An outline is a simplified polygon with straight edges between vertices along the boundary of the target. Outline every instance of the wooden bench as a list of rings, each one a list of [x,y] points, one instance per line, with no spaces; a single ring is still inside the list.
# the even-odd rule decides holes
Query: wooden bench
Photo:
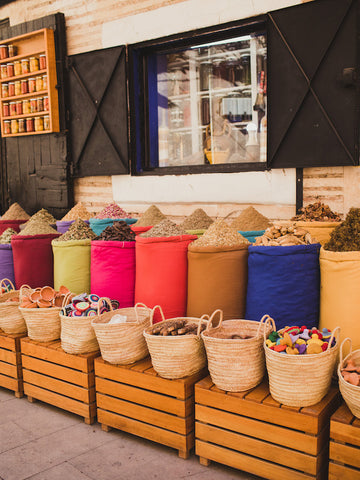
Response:
[[[97,411],[98,420],[102,425],[103,430],[108,431],[112,427],[168,446],[177,449],[181,458],[188,458],[190,450],[194,447],[194,384],[208,373],[206,369],[192,376],[176,380],[162,379],[153,369],[150,358],[138,362],[128,366],[112,365],[100,358],[96,358],[95,363]]]
[[[24,387],[24,391],[30,402],[37,400],[45,402],[84,417],[85,423],[92,424],[96,419],[94,359],[100,354],[99,352],[76,355],[67,354],[62,350],[60,340],[44,343],[36,342],[25,337],[21,342]]]
[[[330,447],[329,480],[339,479],[344,480],[360,480],[360,420],[353,415],[344,402],[331,417],[330,428]]]
[[[272,480],[294,480],[323,479],[327,478],[329,434],[330,417],[340,403],[338,389],[333,386],[325,398],[319,403],[313,406],[301,408],[287,407],[276,402],[270,395],[267,380],[250,391],[238,393],[225,392],[217,388],[208,376],[195,385],[195,452],[200,458],[200,463],[208,466],[211,460],[223,464]]]
[[[22,371],[20,347],[20,339],[26,336],[26,334],[7,334],[0,330],[0,386],[6,388],[15,392],[15,396],[19,398],[23,397],[23,386]]]

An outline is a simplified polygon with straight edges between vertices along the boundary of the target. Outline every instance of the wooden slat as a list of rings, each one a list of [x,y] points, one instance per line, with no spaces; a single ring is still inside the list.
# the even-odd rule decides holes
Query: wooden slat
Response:
[[[331,480],[360,480],[360,471],[346,466],[336,464],[330,461],[329,466],[329,475],[328,479]]]
[[[195,403],[195,420],[201,422],[216,426],[242,434],[258,438],[262,440],[274,443],[277,442],[282,446],[313,455],[317,455],[321,449],[321,445],[318,437],[305,434],[298,431],[267,423],[261,422],[255,419],[246,417],[201,405]],[[274,416],[273,421],[278,420]]]
[[[10,364],[16,365],[19,363],[20,363],[21,358],[21,354],[17,352],[7,350],[3,349],[0,349],[0,361],[3,361]]]
[[[330,444],[330,451],[329,455],[331,459],[337,462],[352,466],[360,470],[360,449],[349,445],[345,445],[341,444],[331,441]]]
[[[10,364],[3,362],[0,361],[0,373],[16,379],[18,378],[18,366]]]
[[[339,422],[331,421],[330,426],[330,438],[340,442],[348,443],[355,446],[360,447],[360,437],[359,432],[356,428],[351,425],[347,425]]]
[[[246,400],[251,401],[253,401],[257,403],[262,403],[262,402],[269,394],[269,389],[268,382],[264,381],[252,390],[245,396]]]
[[[148,356],[147,358],[143,360],[138,362],[132,366],[130,366],[128,367],[132,370],[140,372],[143,372],[147,370],[152,367],[151,359]]]
[[[19,339],[25,336],[25,335],[26,334],[17,336],[13,335],[8,335],[1,333],[0,334],[0,348],[2,348],[13,351],[19,351],[19,348],[16,347],[19,345],[20,340]]]
[[[21,385],[22,382],[16,379],[0,374],[0,386],[15,391],[15,392],[20,391]]]
[[[97,393],[96,397],[98,408],[129,417],[142,422],[169,430],[184,435],[193,429],[194,421],[194,416],[192,415],[186,418],[179,417],[133,403],[122,400]]]
[[[354,417],[353,416],[353,415],[345,403],[343,403],[336,411],[331,417],[331,421],[342,423],[349,425],[352,421]]]

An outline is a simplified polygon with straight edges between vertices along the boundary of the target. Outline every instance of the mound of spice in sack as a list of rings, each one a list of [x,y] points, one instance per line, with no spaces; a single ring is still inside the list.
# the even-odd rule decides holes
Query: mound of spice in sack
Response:
[[[114,202],[109,204],[100,212],[94,217],[92,218],[99,219],[105,219],[112,218],[110,219],[125,218],[131,218],[131,217],[128,213],[115,203]]]
[[[11,228],[7,228],[0,236],[0,244],[10,244],[11,242],[11,238],[13,235],[17,235],[17,232]]]
[[[98,309],[100,297],[95,294],[91,294],[83,293],[73,297],[70,303],[61,310],[61,314],[68,317],[75,317],[94,316],[98,316]],[[100,314],[110,311],[110,307],[107,303],[103,303],[100,308]],[[115,310],[119,308],[119,302],[116,300],[110,300],[113,309]]]
[[[279,226],[281,225],[274,225],[273,227],[268,228],[265,232],[261,237],[257,237],[254,244],[256,246],[284,246],[305,245],[317,243],[316,239],[313,239],[308,231],[302,228],[291,225]]]
[[[214,222],[201,237],[194,241],[192,245],[196,246],[207,247],[221,247],[225,246],[230,247],[234,247],[242,245],[250,245],[250,242],[232,227],[228,225],[224,219],[219,219]]]
[[[271,332],[266,342],[267,347],[279,353],[289,354],[291,355],[316,354],[321,353],[327,350],[331,335],[331,331],[324,327],[322,331],[315,328],[309,329],[305,326],[300,327],[296,326],[286,327],[278,331]],[[335,346],[336,342],[334,338],[330,348]]]
[[[153,205],[151,205],[141,216],[139,220],[134,224],[134,226],[139,227],[154,226],[161,222],[162,220],[166,219],[166,217],[160,210],[157,206]]]
[[[360,358],[355,359],[349,358],[343,368],[341,370],[341,374],[345,381],[355,386],[360,386]]]
[[[241,212],[240,215],[233,220],[230,225],[237,230],[244,231],[255,231],[264,230],[271,226],[272,224],[269,219],[256,210],[254,207],[250,206]]]
[[[116,221],[113,225],[105,228],[101,234],[93,240],[116,241],[135,241],[135,234],[130,227],[125,221]]]
[[[20,306],[22,308],[45,308],[62,307],[65,299],[68,295],[69,302],[70,298],[70,292],[68,288],[64,286],[61,286],[58,291],[49,286],[39,287],[29,291],[22,296],[22,300]]]
[[[93,217],[93,213],[92,215],[81,202],[79,202],[60,220],[63,221],[70,221],[75,220],[79,218],[83,220],[88,220]]]
[[[59,241],[80,240],[95,239],[96,235],[87,224],[85,221],[78,217],[75,221],[64,234],[53,240],[57,242]]]
[[[327,250],[340,252],[353,251],[360,251],[360,208],[351,208],[348,213],[344,221],[333,230],[330,235],[330,240],[323,246]]]
[[[152,335],[167,336],[192,335],[196,335],[198,331],[198,324],[194,323],[188,322],[184,319],[173,319],[175,320],[166,321],[164,324],[160,323],[154,326],[148,333]],[[206,329],[206,327],[203,323],[200,328],[200,332]]]
[[[38,221],[38,220],[46,222],[49,224],[56,224],[56,220],[53,216],[53,215],[49,213],[46,209],[42,208],[32,216],[30,218],[26,224],[24,225],[28,225],[29,222]]]
[[[19,204],[15,202],[9,208],[1,217],[1,220],[26,220],[30,219],[30,217],[23,209]]]
[[[26,236],[31,235],[57,234],[59,232],[53,228],[51,226],[46,220],[36,219],[26,222],[25,226],[20,232],[18,235]]]
[[[176,236],[187,235],[186,231],[179,227],[173,222],[167,219],[164,219],[159,223],[155,226],[146,232],[140,234],[140,237],[150,238],[151,237],[169,237]]]
[[[214,222],[206,213],[202,208],[198,208],[189,216],[178,226],[184,230],[201,230],[206,229]]]
[[[314,222],[312,221],[331,222],[341,222],[341,218],[339,214],[331,210],[329,206],[318,201],[312,204],[307,205],[306,207],[302,207],[299,214],[293,217],[291,220],[300,221],[307,221]]]

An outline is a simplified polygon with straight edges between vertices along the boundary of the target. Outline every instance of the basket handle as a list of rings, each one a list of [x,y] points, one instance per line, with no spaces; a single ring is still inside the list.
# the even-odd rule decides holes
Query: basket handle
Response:
[[[218,325],[214,328],[220,328],[223,320],[223,311],[220,309],[216,309],[211,315],[208,321],[207,327],[206,330],[207,331],[209,330],[212,324],[213,319],[218,312],[220,317]]]
[[[100,316],[100,308],[102,304],[102,303],[107,304],[110,308],[111,313],[113,310],[113,308],[110,299],[107,297],[102,297],[98,300],[98,304],[97,308],[98,312],[98,316]]]
[[[199,336],[201,328],[201,326],[203,322],[203,321],[207,321],[207,325],[208,324],[210,319],[208,314],[203,314],[200,318],[198,325],[197,334],[197,336]]]
[[[13,282],[9,279],[7,278],[3,278],[5,279],[2,279],[0,283],[0,287],[3,287],[4,285],[5,289],[8,285],[4,282],[8,282],[8,283],[10,286],[12,290],[16,290],[15,289]]]
[[[261,327],[262,325],[264,328],[264,333],[266,332],[266,328],[265,328],[267,324],[271,324],[273,331],[276,331],[276,328],[274,319],[267,314],[265,314],[261,319],[259,323],[258,328],[256,335],[257,336],[259,336]]]
[[[160,305],[155,305],[157,306],[154,306],[151,312],[150,319],[150,323],[151,327],[153,324],[153,320],[156,309],[159,309],[160,313],[162,317],[162,321],[165,321],[165,317],[162,309]]]
[[[72,294],[73,293],[69,292],[64,296],[62,303],[62,307],[60,308],[64,308],[67,304],[68,305],[70,299],[71,299]]]
[[[338,342],[338,339],[340,331],[340,327],[336,327],[333,331],[329,341],[328,344],[328,346],[326,350],[327,352],[331,347],[332,342],[335,336],[335,331],[336,333],[336,342]]]
[[[19,295],[21,300],[24,295],[25,295],[24,292],[25,289],[30,291],[31,293],[32,289],[29,285],[25,284],[24,284],[20,287],[20,290]]]
[[[147,309],[148,311],[152,310],[143,303],[139,302],[137,303],[136,303],[134,307],[136,317],[136,321],[139,325],[140,324],[139,319],[138,310],[137,310],[139,306],[140,306]]]
[[[340,366],[342,366],[343,362],[343,348],[346,342],[348,341],[350,344],[350,350],[349,355],[353,354],[352,353],[352,342],[351,338],[347,337],[342,342],[340,348]]]

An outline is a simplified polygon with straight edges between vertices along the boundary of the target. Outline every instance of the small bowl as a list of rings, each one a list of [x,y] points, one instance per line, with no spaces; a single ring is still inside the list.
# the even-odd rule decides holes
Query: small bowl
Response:
[[[29,299],[33,302],[37,302],[41,297],[41,295],[39,290],[35,290],[34,292],[30,294]]]
[[[31,302],[33,303],[29,303],[25,305],[24,306],[23,308],[38,308],[37,303]],[[23,305],[23,304],[19,306],[22,307]]]
[[[37,302],[37,306],[40,308],[48,308],[52,307],[52,302],[47,300],[41,299],[40,298]]]
[[[49,301],[50,302],[54,299],[55,295],[55,291],[52,287],[48,286],[46,286],[42,288],[40,292],[41,298],[43,300]]]
[[[65,297],[65,295],[56,294],[53,303],[53,305],[57,307],[62,307],[63,301],[63,300]]]
[[[70,293],[70,291],[67,287],[62,285],[62,286],[59,287],[59,293],[65,295],[68,293]]]

